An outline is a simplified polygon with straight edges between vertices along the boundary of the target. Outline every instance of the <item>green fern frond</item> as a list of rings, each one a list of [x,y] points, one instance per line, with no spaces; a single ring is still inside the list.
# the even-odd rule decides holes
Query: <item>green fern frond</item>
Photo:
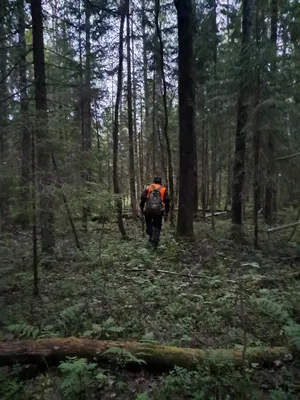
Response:
[[[265,297],[262,298],[254,299],[254,302],[256,306],[258,306],[259,310],[265,314],[266,314],[274,318],[274,319],[282,324],[286,323],[289,321],[290,317],[289,313],[285,310],[283,306],[277,303],[276,303],[270,299]]]
[[[118,347],[116,347],[112,346],[102,353],[103,354],[110,354],[114,355],[118,358],[119,358],[121,362],[126,364],[130,362],[141,364],[146,364],[146,362],[142,359],[140,359],[136,357],[129,351],[125,349]]]
[[[7,327],[7,329],[17,338],[31,338],[35,339],[39,336],[40,332],[39,328],[34,327],[30,325],[24,324],[14,324]]]
[[[139,339],[139,344],[143,345],[148,344],[158,344],[158,343],[154,338],[153,332],[149,332],[145,334],[144,334],[140,340]]]
[[[284,327],[284,330],[286,334],[289,338],[292,344],[298,348],[296,349],[300,349],[300,324],[292,323],[291,324]]]
[[[78,318],[78,317],[83,311],[85,307],[85,304],[83,303],[79,303],[65,309],[62,311],[61,311],[59,315],[61,320],[64,324],[68,324],[71,323]]]
[[[100,339],[104,337],[111,337],[112,334],[116,333],[120,333],[124,331],[124,328],[115,325],[115,320],[111,317],[110,317],[105,321],[104,321],[102,325],[97,324],[93,324],[91,329],[84,332],[83,336],[86,337]]]

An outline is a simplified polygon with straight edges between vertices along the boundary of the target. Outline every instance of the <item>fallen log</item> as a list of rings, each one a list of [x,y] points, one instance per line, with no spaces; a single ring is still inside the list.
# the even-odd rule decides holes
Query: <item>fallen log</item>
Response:
[[[30,364],[56,363],[66,359],[66,357],[79,357],[99,362],[114,362],[118,356],[112,352],[105,352],[112,348],[119,348],[131,353],[135,357],[146,362],[146,367],[154,367],[160,369],[168,369],[178,366],[189,369],[197,368],[199,364],[211,361],[212,365],[219,362],[229,362],[236,366],[242,366],[244,362],[253,363],[257,365],[271,365],[276,361],[289,361],[293,359],[292,350],[284,347],[261,347],[247,348],[244,355],[244,348],[228,349],[209,349],[209,350],[158,345],[146,344],[135,342],[107,341],[70,337],[68,338],[55,338],[32,340],[22,340],[0,341],[0,366],[10,365],[15,362]]]

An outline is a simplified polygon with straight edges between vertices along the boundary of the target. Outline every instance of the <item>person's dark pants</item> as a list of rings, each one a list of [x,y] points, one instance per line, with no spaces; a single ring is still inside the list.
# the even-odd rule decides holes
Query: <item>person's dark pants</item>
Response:
[[[149,237],[149,242],[156,248],[159,242],[161,229],[162,225],[162,221],[163,215],[158,216],[148,215],[150,214],[145,214],[146,230],[146,232]]]

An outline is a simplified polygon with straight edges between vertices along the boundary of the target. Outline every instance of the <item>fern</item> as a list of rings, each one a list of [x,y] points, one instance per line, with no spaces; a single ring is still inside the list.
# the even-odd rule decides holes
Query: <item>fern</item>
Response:
[[[155,345],[153,344],[158,344],[158,343],[154,338],[153,332],[149,332],[145,334],[144,334],[140,340],[139,339],[139,344],[146,345],[146,344],[150,344]]]
[[[289,313],[285,310],[283,306],[278,304],[272,300],[266,297],[255,299],[254,300],[255,305],[259,307],[260,311],[270,316],[280,323],[283,324],[287,323],[290,319],[290,317]]]
[[[131,352],[126,349],[121,348],[112,346],[102,353],[104,355],[108,354],[115,355],[120,364],[120,365],[124,366],[129,363],[137,363],[141,365],[142,364],[146,364],[146,362],[142,359],[140,359],[134,356]]]
[[[12,333],[14,337],[19,338],[31,338],[35,339],[39,336],[40,332],[39,328],[34,327],[30,325],[24,324],[14,324],[7,327],[7,329]]]
[[[71,329],[71,326],[75,324],[76,321],[77,323],[77,328],[78,326],[78,321],[83,313],[85,308],[85,304],[81,302],[81,303],[76,304],[69,307],[60,312],[59,316],[60,318],[59,324],[63,327],[64,331],[65,334],[69,333],[69,334],[73,332],[75,330],[76,332],[76,329]]]
[[[64,398],[69,399],[78,398],[78,395],[88,391],[92,383],[92,372],[97,374],[95,378],[99,380],[105,378],[105,375],[96,372],[98,367],[96,363],[88,363],[85,358],[68,357],[65,362],[60,362],[59,369],[63,376],[59,383],[59,387],[63,394]]]
[[[97,324],[93,324],[91,329],[85,332],[84,332],[83,336],[86,337],[98,339],[106,338],[110,338],[113,336],[119,336],[113,334],[119,334],[123,332],[125,328],[116,326],[115,320],[111,317],[110,317],[105,321],[104,321],[102,325]]]
[[[289,338],[292,344],[298,348],[296,349],[300,349],[300,324],[292,323],[284,327],[284,330],[286,334]]]

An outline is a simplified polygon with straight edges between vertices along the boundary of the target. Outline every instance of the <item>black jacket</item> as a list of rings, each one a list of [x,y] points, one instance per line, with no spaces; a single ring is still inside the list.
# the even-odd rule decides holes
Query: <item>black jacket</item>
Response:
[[[163,201],[165,206],[165,212],[168,213],[169,213],[170,209],[170,198],[168,193],[167,190],[165,192]],[[141,210],[143,210],[146,202],[147,201],[148,187],[142,192],[141,196],[140,207]]]

